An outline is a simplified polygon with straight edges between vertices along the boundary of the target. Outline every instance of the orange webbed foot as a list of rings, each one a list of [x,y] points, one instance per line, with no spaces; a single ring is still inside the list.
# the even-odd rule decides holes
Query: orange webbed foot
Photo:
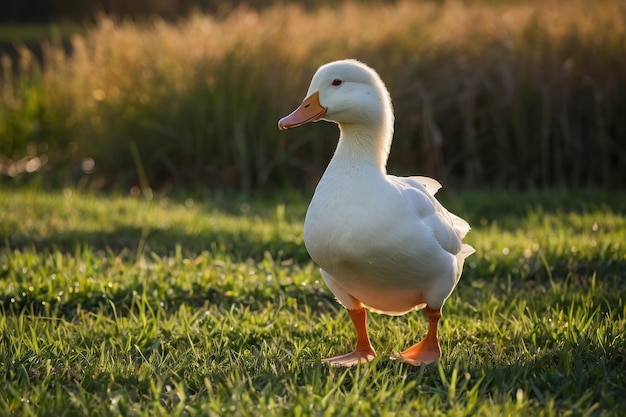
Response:
[[[322,362],[329,363],[334,366],[339,366],[350,367],[360,363],[368,363],[376,357],[376,353],[370,342],[366,326],[366,318],[367,314],[365,309],[362,307],[348,311],[349,316],[355,327],[357,334],[357,344],[355,350],[350,353],[329,358],[323,359]]]
[[[438,344],[433,346],[425,340],[400,353],[393,353],[390,357],[395,360],[400,360],[405,363],[416,366],[425,365],[435,362],[441,357],[441,351]]]
[[[351,367],[358,364],[370,362],[372,360],[376,357],[376,353],[370,345],[368,348],[358,348],[354,351],[350,353],[333,357],[322,359],[322,362],[328,363],[335,366]]]
[[[417,366],[433,363],[441,357],[441,350],[437,335],[437,330],[438,322],[441,316],[441,309],[432,309],[427,306],[425,309],[425,313],[429,321],[429,329],[424,339],[420,342],[399,354],[395,353],[391,355],[391,359],[400,360],[405,363]]]

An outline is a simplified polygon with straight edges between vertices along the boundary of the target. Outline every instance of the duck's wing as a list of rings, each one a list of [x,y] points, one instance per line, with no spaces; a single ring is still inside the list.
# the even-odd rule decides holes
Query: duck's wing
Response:
[[[409,177],[394,177],[398,180],[414,188],[419,188],[420,184],[433,198],[432,199],[435,205],[448,214],[452,222],[452,224],[461,239],[468,233],[471,228],[469,224],[465,220],[454,214],[446,210],[434,197],[437,191],[442,188],[442,185],[436,180],[429,177],[419,176],[413,176]]]
[[[388,176],[389,180],[397,186],[412,210],[430,230],[443,249],[455,256],[461,254],[465,257],[474,252],[471,246],[463,244],[462,240],[471,228],[466,221],[450,212],[442,206],[434,196],[437,191],[441,188],[441,184],[432,178],[424,177],[402,177]]]
[[[429,177],[419,176],[412,176],[410,177],[403,177],[405,178],[395,177],[399,180],[403,181],[409,185],[413,185],[416,183],[421,184],[431,196],[435,196],[438,190],[442,188],[442,185],[438,181],[434,179]]]

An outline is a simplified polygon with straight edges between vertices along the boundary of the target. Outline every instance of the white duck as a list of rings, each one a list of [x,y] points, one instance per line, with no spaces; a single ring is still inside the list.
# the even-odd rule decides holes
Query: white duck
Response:
[[[425,338],[419,343],[392,357],[414,365],[435,362],[441,355],[437,332],[442,307],[459,280],[465,258],[475,250],[461,241],[470,228],[467,222],[446,210],[433,196],[441,186],[436,180],[425,177],[398,177],[386,174],[386,163],[392,140],[394,119],[390,96],[383,82],[374,70],[355,60],[342,60],[323,65],[313,77],[305,101],[293,112],[277,123],[282,130],[321,120],[333,121],[340,126],[340,138],[335,153],[317,187],[307,212],[304,227],[305,245],[312,258],[320,265],[323,278],[340,303],[346,308],[357,332],[357,344],[353,352],[323,360],[336,365],[348,366],[372,360],[376,355],[367,332],[365,308],[392,315],[400,315],[415,309],[424,308],[430,324]]]

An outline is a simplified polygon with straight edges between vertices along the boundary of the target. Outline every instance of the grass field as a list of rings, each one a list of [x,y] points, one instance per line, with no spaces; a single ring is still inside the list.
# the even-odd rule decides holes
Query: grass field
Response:
[[[114,415],[342,416],[355,415],[392,416],[414,415],[435,416],[619,416],[626,406],[626,263],[624,193],[593,191],[529,193],[469,193],[443,196],[450,208],[467,217],[474,227],[467,239],[478,251],[467,263],[463,279],[446,305],[439,331],[444,355],[438,364],[416,369],[388,359],[388,355],[419,340],[427,328],[422,312],[395,318],[370,314],[371,336],[380,356],[372,363],[352,369],[329,368],[319,358],[343,352],[352,346],[354,335],[345,311],[335,302],[302,245],[302,223],[308,196],[290,192],[252,200],[237,196],[156,196],[153,200],[63,192],[0,190],[0,295],[0,414],[5,416]]]

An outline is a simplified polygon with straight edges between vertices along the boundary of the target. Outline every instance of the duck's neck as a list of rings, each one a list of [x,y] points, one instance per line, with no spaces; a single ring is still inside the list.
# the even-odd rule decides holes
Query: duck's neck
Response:
[[[344,166],[355,167],[366,165],[373,166],[382,174],[386,174],[386,164],[392,140],[393,128],[385,123],[373,123],[372,125],[354,124],[343,123],[339,125],[341,132],[339,142],[331,163],[332,164],[338,163]]]

